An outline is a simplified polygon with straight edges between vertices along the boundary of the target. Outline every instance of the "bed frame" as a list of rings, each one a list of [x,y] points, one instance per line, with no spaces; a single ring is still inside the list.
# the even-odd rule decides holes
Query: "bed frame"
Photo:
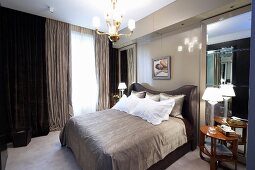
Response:
[[[162,170],[167,168],[168,167],[181,157],[190,151],[196,150],[197,144],[198,122],[197,124],[198,119],[197,108],[198,108],[197,97],[197,86],[190,85],[186,85],[179,88],[175,90],[169,91],[158,91],[147,88],[138,83],[135,83],[130,86],[128,94],[129,96],[132,90],[137,91],[146,91],[153,94],[158,94],[162,92],[167,94],[174,95],[184,94],[185,96],[184,102],[183,104],[182,115],[185,119],[184,121],[186,128],[186,129],[188,136],[188,142],[174,150],[174,151],[170,153],[163,159],[150,167],[149,170]]]

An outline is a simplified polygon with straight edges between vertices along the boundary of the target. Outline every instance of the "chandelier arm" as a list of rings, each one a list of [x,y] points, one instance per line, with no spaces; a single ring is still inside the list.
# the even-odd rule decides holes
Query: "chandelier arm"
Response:
[[[109,37],[109,33],[102,32],[97,29],[96,28],[96,33],[99,35],[108,35]]]
[[[127,36],[128,37],[132,35],[133,31],[129,32],[131,33],[125,34],[117,34],[120,36]]]

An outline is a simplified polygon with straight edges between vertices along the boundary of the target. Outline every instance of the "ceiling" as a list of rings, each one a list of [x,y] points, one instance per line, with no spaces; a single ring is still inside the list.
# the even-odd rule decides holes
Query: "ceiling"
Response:
[[[230,35],[234,33],[240,33],[240,34],[251,30],[251,12],[249,12],[239,15],[226,19],[221,18],[221,21],[216,22],[208,25],[207,28],[208,38],[219,37],[228,34]]]
[[[110,5],[111,0],[0,0],[2,6],[5,7],[37,15],[61,21],[84,27],[94,29],[92,25],[92,17],[96,16],[100,17],[101,21],[101,26],[100,31],[106,31],[107,29],[106,24],[104,24],[104,15]],[[121,29],[127,26],[128,19],[133,19],[137,21],[152,13],[169,4],[177,0],[118,0],[119,7],[124,15],[123,24],[121,25]],[[49,6],[54,8],[54,13],[49,12]]]

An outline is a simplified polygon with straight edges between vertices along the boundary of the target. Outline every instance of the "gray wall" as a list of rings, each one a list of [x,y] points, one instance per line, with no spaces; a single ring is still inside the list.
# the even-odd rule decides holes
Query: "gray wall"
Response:
[[[184,85],[190,84],[198,86],[198,90],[202,89],[202,93],[204,88],[199,86],[205,86],[205,81],[202,80],[202,85],[201,84],[201,77],[205,77],[205,67],[200,67],[201,65],[205,65],[205,63],[201,64],[201,51],[199,47],[201,40],[201,35],[202,35],[200,26],[193,26],[195,27],[186,28],[186,30],[181,30],[156,36],[158,37],[144,39],[137,41],[137,77],[138,83],[145,83],[157,89],[164,90],[168,90],[177,88]],[[156,80],[152,79],[152,59],[155,59],[167,56],[171,56],[171,80]],[[194,47],[192,52],[189,52],[187,45],[184,45],[185,38],[193,39],[191,38],[196,37],[198,38],[198,43]],[[204,116],[204,111],[200,115],[200,123],[203,124],[205,119]],[[183,45],[183,51],[181,52],[177,51],[179,45]],[[201,99],[200,104],[205,102]]]
[[[164,90],[169,90],[169,88],[177,88],[185,84],[191,84],[199,86],[199,63],[200,53],[199,44],[200,40],[199,41],[194,47],[193,52],[188,52],[187,46],[183,44],[186,37],[190,38],[197,37],[199,40],[200,38],[200,27],[178,33],[174,32],[162,35],[149,40],[142,41],[138,41],[137,46],[137,77],[139,83],[147,83],[154,87]],[[162,58],[160,57],[171,56],[171,80],[152,80],[152,59]],[[183,45],[183,51],[179,53],[177,49],[179,45]]]

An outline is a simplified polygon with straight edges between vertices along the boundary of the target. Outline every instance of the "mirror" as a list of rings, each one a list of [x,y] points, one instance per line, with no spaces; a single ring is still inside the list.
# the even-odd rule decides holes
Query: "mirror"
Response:
[[[226,15],[217,17],[207,23],[207,39],[206,72],[206,87],[210,86],[219,87],[219,85],[229,83],[233,84],[233,88],[236,96],[225,96],[224,102],[217,103],[214,107],[214,112],[215,116],[223,117],[225,111],[228,117],[234,116],[243,119],[247,119],[248,115],[249,84],[250,49],[250,39],[251,23],[249,19],[251,15],[250,11],[242,14],[233,16],[229,18]],[[247,124],[245,122],[243,126],[237,126],[228,122],[229,126],[231,126],[241,138],[240,142],[238,144],[238,161],[245,163],[246,159]],[[209,119],[211,108],[207,101],[205,109],[205,117],[207,124]],[[221,20],[219,19],[226,17],[228,19]]]
[[[233,65],[232,67],[233,61],[233,47],[229,48],[224,48],[217,50],[215,50],[207,51],[207,86],[217,86],[221,84],[225,84],[230,83],[232,84],[232,71]]]
[[[137,63],[136,48],[136,44],[133,44],[119,49],[119,82],[125,82],[125,83],[127,86],[127,88],[124,93],[127,94],[129,88],[131,84],[137,81],[136,69]]]

